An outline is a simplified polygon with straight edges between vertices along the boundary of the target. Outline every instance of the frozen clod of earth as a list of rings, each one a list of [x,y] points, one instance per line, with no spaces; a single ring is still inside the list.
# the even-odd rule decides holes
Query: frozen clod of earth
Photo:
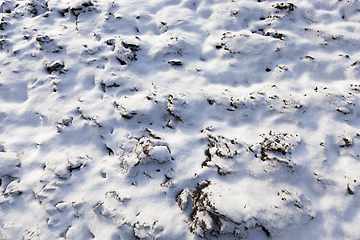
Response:
[[[150,157],[154,160],[160,163],[164,163],[169,161],[170,159],[170,154],[168,148],[165,146],[154,146],[147,150]]]
[[[231,189],[227,182],[219,181],[215,183],[207,181],[201,181],[196,189],[191,193],[193,204],[192,209],[194,210],[190,216],[191,231],[205,238],[210,235],[219,236],[226,234],[234,234],[235,237],[243,238],[247,236],[247,232],[257,228],[262,231],[268,236],[276,236],[278,232],[282,230],[284,226],[295,228],[298,224],[302,224],[315,217],[311,214],[311,205],[308,198],[298,189],[292,189],[291,192],[285,189],[277,191],[273,188],[264,190],[262,181],[257,181],[246,179],[239,181],[237,189]]]
[[[136,223],[134,226],[134,235],[140,239],[150,239],[150,236],[148,234],[149,230],[151,229],[149,225],[147,224],[139,225],[141,224]]]
[[[183,65],[181,60],[169,60],[168,63],[173,66],[179,66]]]
[[[43,0],[31,0],[27,3],[28,11],[31,13],[35,16],[37,16],[41,14],[43,14],[48,10],[47,5],[47,3]]]
[[[46,51],[54,53],[59,53],[63,47],[56,45],[56,41],[54,41],[54,39],[49,37],[48,35],[38,35],[35,39],[37,43],[37,47],[38,47],[40,51],[46,50]],[[30,36],[29,35],[25,35],[25,38],[30,38]]]
[[[176,199],[177,202],[180,209],[183,211],[188,205],[189,190],[187,189],[185,189],[181,191],[178,195]]]
[[[263,161],[269,160],[275,162],[280,162],[285,164],[286,166],[291,167],[294,165],[291,159],[291,150],[297,145],[301,144],[301,139],[298,135],[294,134],[282,133],[279,134],[272,131],[270,131],[269,134],[262,134],[263,141],[259,143],[249,147],[250,151],[254,152],[256,158],[260,158]]]
[[[165,165],[168,167],[163,167],[163,171],[166,175],[172,166],[167,164],[172,158],[170,149],[167,143],[161,140],[160,141],[161,137],[155,135],[155,133],[149,129],[146,130],[150,137],[143,137],[139,138],[135,137],[128,137],[129,141],[122,146],[122,154],[119,159],[120,159],[120,172],[125,175],[131,177],[136,177],[140,172],[147,176],[151,178],[154,177],[148,173],[153,171],[157,168],[157,164]]]
[[[46,64],[46,70],[51,74],[53,72],[59,71],[60,70],[64,68],[65,66],[63,62],[59,60],[53,62],[52,63]]]

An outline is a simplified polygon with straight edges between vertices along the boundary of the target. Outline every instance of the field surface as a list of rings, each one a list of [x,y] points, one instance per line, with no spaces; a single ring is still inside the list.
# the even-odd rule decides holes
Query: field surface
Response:
[[[360,0],[295,0],[288,2],[269,0],[90,0],[0,0],[0,239],[134,240],[138,239],[159,240],[301,239],[360,239]]]

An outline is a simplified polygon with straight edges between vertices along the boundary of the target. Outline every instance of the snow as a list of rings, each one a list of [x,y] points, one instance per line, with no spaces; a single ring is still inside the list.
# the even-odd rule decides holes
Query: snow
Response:
[[[360,2],[356,0],[296,0],[289,2],[270,0],[138,0],[134,1],[84,0],[67,1],[57,0],[0,0],[0,239],[286,239],[360,239],[359,223],[360,115],[359,105],[360,81]]]

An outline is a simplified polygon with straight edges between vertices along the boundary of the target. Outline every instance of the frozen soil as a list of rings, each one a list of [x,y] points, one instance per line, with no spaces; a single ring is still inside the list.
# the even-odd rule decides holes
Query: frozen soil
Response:
[[[289,2],[269,0],[141,0],[127,1],[92,0],[0,0],[0,239],[109,239],[113,240],[162,239],[360,239],[360,172],[360,0],[296,0]]]

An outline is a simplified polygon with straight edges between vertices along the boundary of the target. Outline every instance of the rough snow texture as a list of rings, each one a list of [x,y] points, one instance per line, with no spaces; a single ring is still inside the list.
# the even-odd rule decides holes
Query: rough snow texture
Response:
[[[360,185],[360,101],[360,0],[295,0],[291,2],[264,0],[149,0],[122,1],[0,0],[0,239],[167,239],[295,239],[356,239],[360,239]]]

